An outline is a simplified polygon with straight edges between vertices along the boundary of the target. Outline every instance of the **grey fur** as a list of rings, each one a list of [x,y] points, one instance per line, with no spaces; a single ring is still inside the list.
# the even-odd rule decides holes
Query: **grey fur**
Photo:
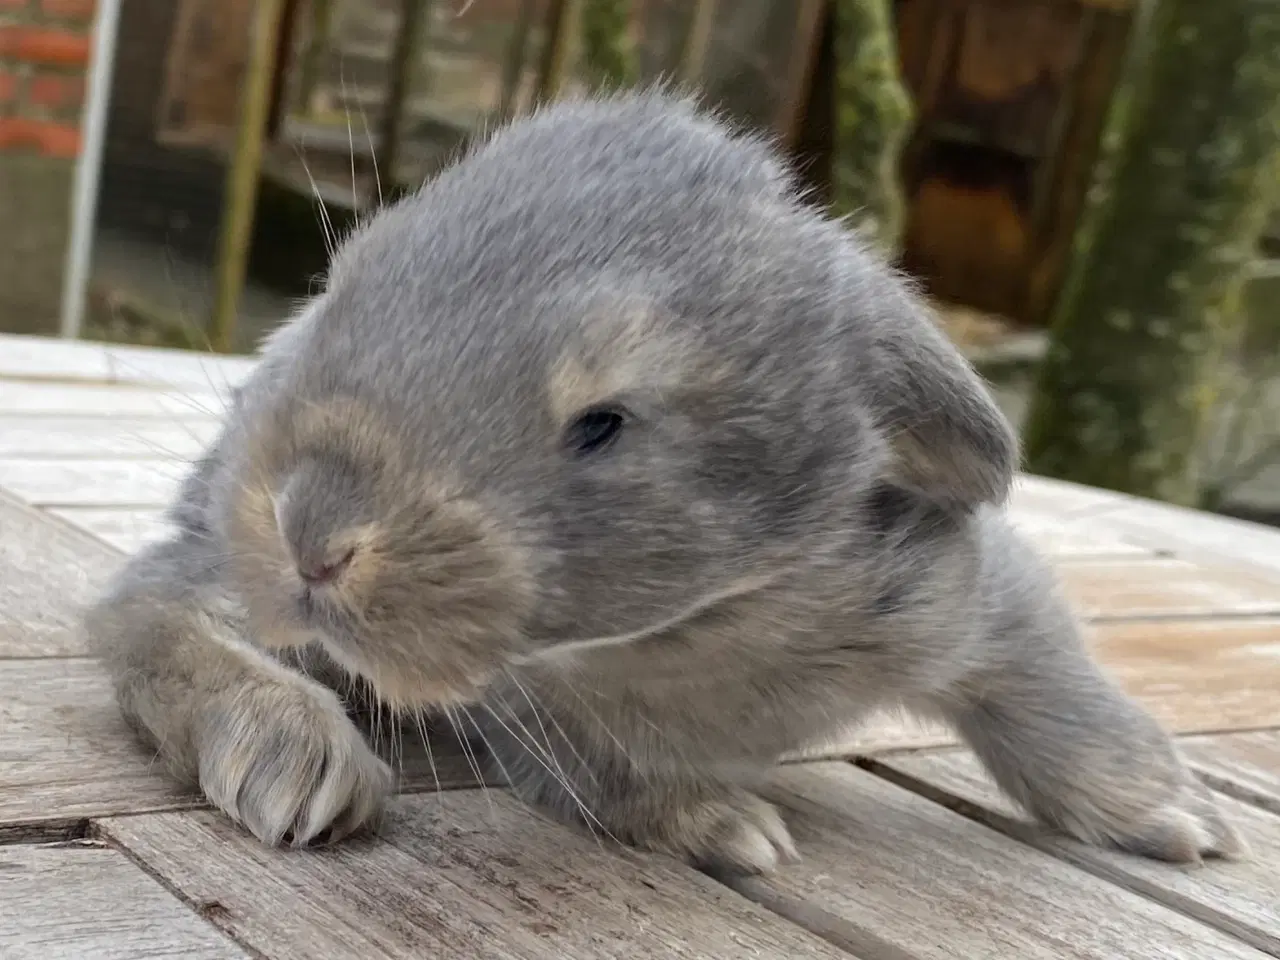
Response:
[[[1083,839],[1177,861],[1243,850],[1158,725],[1094,666],[1048,568],[1008,525],[1002,507],[1017,466],[1016,440],[979,379],[943,336],[911,289],[842,228],[802,202],[775,152],[674,96],[653,91],[553,106],[498,132],[418,193],[375,217],[340,248],[326,292],[266,344],[265,357],[173,511],[184,532],[135,558],[86,621],[117,682],[121,705],[176,773],[197,780],[212,801],[267,842],[341,834],[373,817],[391,781],[326,687],[296,668],[317,647],[401,710],[465,704],[520,795],[620,839],[719,868],[767,870],[796,854],[781,818],[751,787],[778,757],[881,706],[897,704],[954,722],[1009,793],[1042,820]],[[614,447],[586,459],[568,454],[561,436],[578,409],[605,402],[623,405],[632,417]],[[306,598],[290,555],[312,563],[354,557],[336,584]]]

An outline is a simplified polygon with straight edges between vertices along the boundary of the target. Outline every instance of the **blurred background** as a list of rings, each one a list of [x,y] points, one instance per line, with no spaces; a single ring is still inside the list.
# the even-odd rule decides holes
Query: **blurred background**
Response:
[[[783,144],[816,197],[855,222],[933,298],[947,331],[986,376],[1022,432],[1029,471],[1280,524],[1280,4],[1265,0],[710,0],[0,0],[0,331],[247,353],[324,275],[327,236],[428,178],[479,130],[566,94],[674,77]]]

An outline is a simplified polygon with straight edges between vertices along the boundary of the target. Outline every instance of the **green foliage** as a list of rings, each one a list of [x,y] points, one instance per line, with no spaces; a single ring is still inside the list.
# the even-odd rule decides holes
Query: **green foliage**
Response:
[[[835,34],[834,158],[832,174],[834,207],[839,214],[851,214],[888,251],[896,251],[903,231],[905,206],[898,175],[900,153],[912,123],[912,106],[899,74],[891,0],[832,0]]]
[[[1195,503],[1199,484],[1197,452],[1220,398],[1222,359],[1238,336],[1240,288],[1266,219],[1265,193],[1274,188],[1280,139],[1280,5],[1272,0],[1159,0],[1142,34],[1104,133],[1103,158],[1069,276],[1055,314],[1048,353],[1041,367],[1024,438],[1027,468],[1033,472],[1174,502]]]
[[[581,63],[591,87],[619,88],[634,84],[639,78],[638,58],[631,34],[631,0],[583,0],[580,15]]]

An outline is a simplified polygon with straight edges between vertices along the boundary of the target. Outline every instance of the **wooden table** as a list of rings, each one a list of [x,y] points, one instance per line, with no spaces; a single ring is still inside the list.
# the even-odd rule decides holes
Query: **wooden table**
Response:
[[[0,336],[0,958],[11,960],[159,957],[327,960],[384,958],[860,958],[864,960],[1280,957],[1280,532],[1059,483],[1024,479],[1013,512],[1058,564],[1073,596],[1091,619],[1093,644],[1113,672],[1183,738],[1184,748],[1253,844],[1253,861],[1183,869],[1089,849],[1032,830],[996,793],[946,731],[881,719],[779,770],[775,786],[805,860],[771,877],[724,885],[667,859],[612,848],[521,808],[498,787],[480,788],[458,757],[443,765],[444,792],[410,769],[381,838],[314,851],[271,852],[159,776],[118,719],[106,681],[72,628],[76,612],[129,550],[164,531],[160,513],[184,464],[212,434],[226,393],[251,362]]]

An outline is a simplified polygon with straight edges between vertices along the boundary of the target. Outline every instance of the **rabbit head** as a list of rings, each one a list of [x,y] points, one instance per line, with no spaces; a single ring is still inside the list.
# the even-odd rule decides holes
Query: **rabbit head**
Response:
[[[569,646],[629,642],[664,631],[796,568],[832,542],[858,538],[860,505],[886,482],[958,511],[1004,498],[1016,463],[1013,434],[973,372],[938,331],[909,287],[844,228],[803,203],[776,152],[759,138],[734,131],[686,99],[652,91],[552,105],[497,132],[415,194],[373,216],[337,251],[324,292],[267,343],[259,374],[245,389],[228,435],[227,467],[212,504],[231,556],[231,575],[259,638],[285,646],[319,640],[335,659],[401,707],[470,701],[505,665]]]

